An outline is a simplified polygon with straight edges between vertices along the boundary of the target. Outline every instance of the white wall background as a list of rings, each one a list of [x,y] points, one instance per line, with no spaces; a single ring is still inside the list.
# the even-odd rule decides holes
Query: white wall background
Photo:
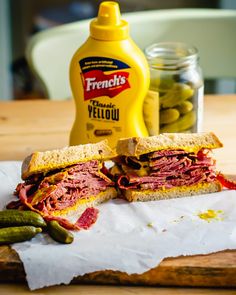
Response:
[[[236,1],[234,0],[221,0],[220,3],[220,7],[226,9],[236,9]]]
[[[217,94],[218,93],[236,93],[236,81],[234,80],[227,80],[221,79],[223,80],[218,81],[216,87]],[[220,3],[220,8],[225,9],[236,9],[236,1],[234,0],[221,0]]]
[[[7,100],[12,99],[12,82],[10,73],[11,55],[11,46],[10,42],[11,38],[10,24],[9,17],[9,1],[7,0],[0,0],[0,100]]]

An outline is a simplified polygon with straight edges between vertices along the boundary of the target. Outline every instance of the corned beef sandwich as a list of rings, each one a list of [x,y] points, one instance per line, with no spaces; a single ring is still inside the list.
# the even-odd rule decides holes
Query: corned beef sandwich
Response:
[[[182,197],[214,192],[221,190],[221,185],[217,178],[217,174],[215,170],[215,161],[211,156],[211,150],[223,146],[217,137],[212,133],[196,133],[192,134],[176,133],[167,133],[145,138],[135,138],[119,139],[117,146],[117,151],[118,157],[114,159],[116,165],[112,168],[111,173],[116,176],[118,186],[128,201],[148,201]]]
[[[107,141],[102,141],[95,144],[89,144],[67,147],[62,149],[43,152],[36,152],[25,159],[22,165],[22,175],[23,183],[18,184],[15,193],[19,200],[9,203],[7,208],[15,208],[30,209],[39,213],[47,219],[57,219],[53,217],[66,214],[73,209],[77,209],[81,211],[88,207],[94,206],[117,196],[113,181],[107,175],[107,170],[104,166],[104,161],[114,157],[114,153],[111,148],[107,145]]]

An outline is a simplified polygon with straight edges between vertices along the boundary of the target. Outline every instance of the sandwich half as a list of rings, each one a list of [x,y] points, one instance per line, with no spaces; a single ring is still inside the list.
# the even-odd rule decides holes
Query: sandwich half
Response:
[[[47,219],[56,219],[52,217],[68,214],[73,210],[82,211],[88,207],[94,206],[117,196],[116,190],[114,187],[114,182],[107,176],[107,170],[104,165],[104,160],[109,160],[114,157],[114,153],[108,145],[106,140],[95,144],[89,144],[67,147],[61,149],[43,152],[35,152],[24,160],[22,166],[22,175],[23,183],[18,184],[15,193],[19,200],[9,203],[7,208],[15,208],[30,209],[39,213]]]
[[[212,133],[193,133],[189,134],[181,133],[164,133],[159,135],[145,138],[128,138],[119,140],[117,146],[117,152],[118,156],[114,159],[115,165],[110,172],[117,178],[117,184],[123,195],[128,201],[145,201],[167,199],[216,192],[221,190],[221,185],[217,178],[217,174],[215,166],[215,161],[212,157],[212,149],[219,148],[223,146],[219,139]]]

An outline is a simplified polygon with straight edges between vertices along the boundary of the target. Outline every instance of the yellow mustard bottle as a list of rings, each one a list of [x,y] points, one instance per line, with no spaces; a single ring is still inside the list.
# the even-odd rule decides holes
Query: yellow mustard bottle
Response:
[[[91,21],[90,26],[90,36],[86,41],[75,53],[71,61],[70,68],[70,82],[76,106],[76,115],[70,136],[70,145],[73,145],[98,142],[103,139],[107,139],[111,147],[114,148],[118,139],[123,137],[142,136],[149,136],[143,118],[143,102],[149,87],[150,77],[148,64],[144,55],[129,36],[128,23],[120,18],[120,12],[118,3],[110,1],[100,3],[98,17]]]

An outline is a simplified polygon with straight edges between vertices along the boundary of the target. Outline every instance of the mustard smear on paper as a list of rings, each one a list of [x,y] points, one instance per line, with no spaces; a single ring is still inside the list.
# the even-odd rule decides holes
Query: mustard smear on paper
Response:
[[[151,222],[150,221],[147,225],[147,227],[153,228],[151,227],[153,227],[153,223]]]
[[[209,222],[213,220],[222,220],[219,215],[220,215],[224,212],[221,210],[214,210],[210,209],[206,211],[198,214],[198,217]]]

